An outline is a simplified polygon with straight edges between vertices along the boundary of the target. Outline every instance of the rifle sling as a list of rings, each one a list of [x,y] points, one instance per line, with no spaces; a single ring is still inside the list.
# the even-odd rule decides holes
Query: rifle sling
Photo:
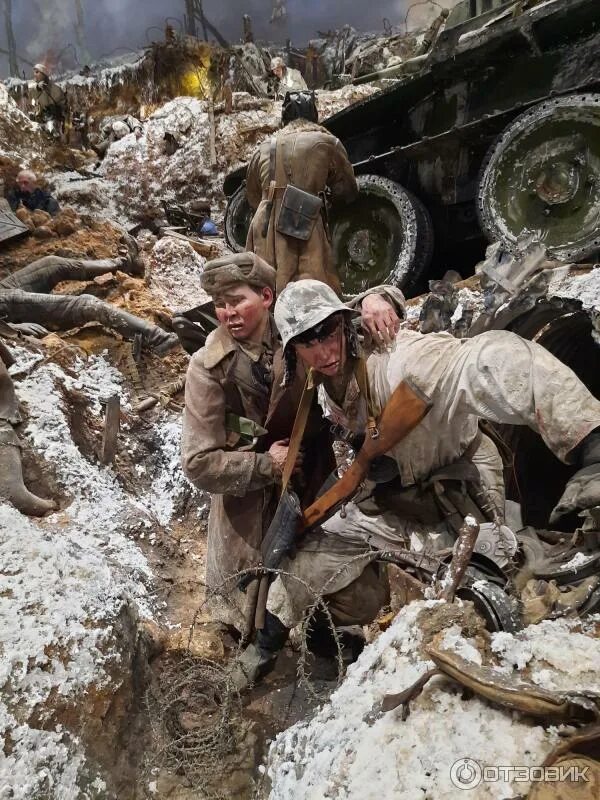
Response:
[[[359,388],[360,393],[365,397],[367,413],[367,422],[366,426],[368,435],[372,438],[377,438],[379,434],[376,421],[378,415],[373,403],[370,387],[365,359],[362,357],[357,360],[355,371],[355,375]]]
[[[268,229],[272,213],[274,194],[276,186],[276,163],[277,139],[274,135],[270,140],[269,161],[269,184],[267,205],[265,211],[265,218],[262,233],[262,237],[266,239],[268,233]]]

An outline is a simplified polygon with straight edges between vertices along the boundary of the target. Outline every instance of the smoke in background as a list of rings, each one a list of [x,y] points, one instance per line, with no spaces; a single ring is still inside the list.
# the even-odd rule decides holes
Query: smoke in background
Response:
[[[162,40],[167,17],[176,29],[182,26],[185,7],[184,0],[80,0],[85,24],[85,44],[76,34],[76,0],[13,0],[13,23],[19,57],[33,63],[45,58],[56,60],[60,53],[61,63],[68,67],[82,66],[87,61],[142,48],[154,40]],[[240,40],[243,13],[251,14],[256,39],[282,41],[289,36],[293,43],[300,45],[315,37],[317,32],[338,28],[348,24],[360,30],[382,31],[384,18],[389,19],[392,25],[403,25],[407,8],[416,0],[372,0],[366,3],[355,0],[287,0],[288,18],[287,29],[269,25],[273,0],[203,0],[206,17],[232,42]],[[423,9],[429,18],[436,6],[425,6],[417,4],[409,22],[416,24],[423,19]],[[0,64],[0,77],[9,74],[6,59],[3,55]],[[1,28],[2,18],[0,17],[0,47],[5,47],[5,33]],[[21,60],[20,65],[29,77],[30,67]]]

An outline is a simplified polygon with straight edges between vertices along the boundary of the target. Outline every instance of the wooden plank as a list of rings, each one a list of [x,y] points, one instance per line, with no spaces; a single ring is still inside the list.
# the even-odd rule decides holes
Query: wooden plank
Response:
[[[120,400],[119,395],[115,394],[109,397],[106,402],[105,421],[102,446],[101,462],[106,465],[113,463],[117,448],[117,442],[120,425]]]
[[[29,229],[11,210],[0,210],[0,243],[29,233]]]

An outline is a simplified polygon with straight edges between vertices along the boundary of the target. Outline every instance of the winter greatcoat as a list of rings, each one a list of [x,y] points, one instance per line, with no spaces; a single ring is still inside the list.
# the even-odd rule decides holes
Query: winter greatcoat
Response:
[[[276,479],[270,456],[265,452],[273,442],[289,436],[304,383],[301,365],[291,388],[284,392],[280,387],[283,364],[272,320],[260,347],[249,347],[237,342],[222,325],[210,334],[204,347],[193,355],[187,372],[182,448],[182,461],[185,474],[195,486],[212,494],[208,530],[206,582],[210,589],[218,588],[230,575],[259,563],[261,542],[277,502]],[[335,465],[327,427],[323,422],[315,400],[314,413],[307,426],[304,465],[307,479],[303,494],[308,503]],[[227,412],[249,419],[268,430],[253,451],[239,451],[235,435],[226,429],[225,418]],[[273,358],[272,381],[260,372],[265,350]],[[234,613],[227,616],[234,625],[240,620]]]
[[[303,278],[314,278],[326,283],[339,293],[341,284],[333,262],[331,245],[322,215],[317,219],[310,238],[307,242],[278,233],[276,225],[285,188],[288,183],[314,195],[330,190],[332,203],[353,201],[358,192],[352,166],[345,150],[339,140],[320,126],[301,119],[292,122],[275,134],[277,149],[275,181],[277,186],[270,216],[268,202],[271,139],[264,141],[255,152],[250,162],[247,175],[247,197],[249,203],[256,211],[249,230],[246,247],[260,256],[277,269],[277,292],[281,291],[289,282]],[[267,222],[266,237],[263,231]]]

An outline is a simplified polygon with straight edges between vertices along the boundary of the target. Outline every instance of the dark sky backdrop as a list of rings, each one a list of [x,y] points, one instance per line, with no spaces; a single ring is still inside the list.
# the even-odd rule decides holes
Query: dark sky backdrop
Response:
[[[95,58],[120,48],[141,48],[153,38],[161,38],[160,31],[150,29],[155,25],[163,30],[166,17],[171,16],[183,20],[185,0],[81,0],[84,10],[89,48]],[[290,33],[293,41],[300,45],[315,36],[317,31],[349,24],[361,30],[383,30],[383,17],[388,17],[393,24],[401,24],[410,0],[287,0]],[[31,62],[38,61],[49,50],[59,51],[70,43],[77,45],[74,26],[75,14],[75,0],[13,0],[13,22],[18,53]],[[241,34],[241,18],[243,13],[251,13],[257,38],[274,39],[274,29],[268,23],[272,7],[272,0],[205,0],[204,5],[206,15],[230,41],[237,41]],[[0,15],[0,47],[6,47],[6,38],[2,19]],[[0,76],[5,77],[9,71],[5,57],[0,62]]]

